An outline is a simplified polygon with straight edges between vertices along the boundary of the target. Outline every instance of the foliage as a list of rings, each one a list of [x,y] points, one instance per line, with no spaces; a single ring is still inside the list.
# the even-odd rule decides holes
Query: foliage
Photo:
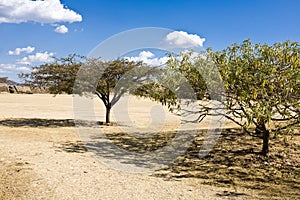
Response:
[[[180,104],[183,99],[193,100],[206,98],[210,98],[207,92],[208,90],[205,78],[202,77],[201,74],[208,72],[207,60],[202,57],[200,57],[204,59],[198,59],[197,62],[204,62],[200,64],[194,62],[196,61],[190,58],[195,53],[191,51],[189,52],[183,52],[178,55],[175,55],[171,53],[169,55],[169,59],[163,68],[160,69],[160,73],[155,74],[158,75],[153,79],[151,83],[144,85],[138,89],[135,93],[137,95],[146,97],[159,102],[163,105],[167,105],[171,111],[179,110],[181,109]]]
[[[167,64],[169,69],[180,74],[187,79],[194,91],[198,99],[202,100],[199,106],[199,121],[209,115],[221,115],[231,120],[243,128],[245,132],[253,136],[263,138],[263,144],[262,155],[268,154],[270,133],[278,134],[284,130],[287,133],[291,133],[300,121],[299,91],[300,85],[300,44],[288,41],[271,45],[252,44],[250,40],[246,40],[241,44],[235,44],[222,51],[213,52],[210,48],[204,55],[194,56],[190,53],[179,56],[170,55],[170,59]],[[152,96],[158,95],[161,98],[153,98],[162,102],[171,102],[165,99],[176,100],[178,105],[181,100],[173,95],[157,94],[154,89]],[[217,101],[223,105],[223,108],[218,107],[214,108],[207,102],[212,102],[211,100]],[[177,77],[173,81],[178,82]],[[166,79],[171,80],[172,76]],[[253,133],[253,127],[256,127]]]
[[[293,129],[300,121],[300,106],[299,102],[300,96],[300,46],[298,43],[289,41],[275,44],[271,46],[258,44],[252,44],[250,40],[245,40],[241,45],[235,44],[222,51],[213,52],[209,50],[208,52],[210,57],[218,67],[222,77],[223,82],[226,88],[227,110],[226,117],[237,123],[247,132],[251,135],[250,127],[254,125],[256,130],[255,135],[263,138],[263,147],[262,152],[265,156],[268,152],[268,144],[270,132],[277,134],[284,129],[288,132],[293,131]]]
[[[32,73],[23,74],[25,73],[19,74],[19,78],[23,79],[27,85],[28,84],[34,86],[46,88],[50,93],[55,94],[59,94],[63,93],[72,94],[73,92],[73,87],[76,77],[76,75],[80,67],[85,60],[85,57],[74,54],[72,54],[65,58],[54,59],[56,60],[51,63],[47,63],[37,66],[32,67]]]
[[[104,61],[100,59],[90,59],[74,54],[64,58],[57,59],[53,62],[34,67],[32,72],[28,74],[20,74],[20,77],[24,79],[26,83],[36,86],[48,88],[52,94],[61,94],[61,93],[85,95],[89,96],[95,94],[102,100],[106,108],[106,123],[110,123],[110,111],[112,107],[129,88],[130,83],[134,82],[142,81],[145,76],[146,67],[145,67],[139,62],[137,63],[128,61],[123,59],[119,59],[110,61]],[[126,75],[127,80],[123,79],[121,85],[119,83],[126,73],[130,73]],[[139,76],[135,73],[133,72],[139,72]],[[144,71],[139,69],[144,67]]]

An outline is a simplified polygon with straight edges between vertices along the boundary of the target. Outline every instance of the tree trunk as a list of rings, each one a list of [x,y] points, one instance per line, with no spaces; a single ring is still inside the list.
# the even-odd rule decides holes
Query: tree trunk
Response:
[[[106,124],[109,124],[110,122],[110,115],[111,107],[111,103],[109,103],[106,107]]]
[[[264,156],[268,156],[267,155],[269,151],[269,142],[270,134],[269,129],[268,131],[265,125],[265,123],[262,119],[262,122],[261,120],[256,128],[256,133],[260,135],[262,135],[263,143],[261,154]]]
[[[262,155],[267,156],[267,155],[269,151],[269,138],[270,134],[268,130],[265,130],[263,133],[263,142]]]

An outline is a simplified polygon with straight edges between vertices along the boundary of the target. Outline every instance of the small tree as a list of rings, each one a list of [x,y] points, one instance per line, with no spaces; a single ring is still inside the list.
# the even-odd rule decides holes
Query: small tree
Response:
[[[73,93],[87,95],[91,94],[95,94],[101,99],[104,104],[106,108],[106,123],[110,123],[110,113],[112,108],[126,92],[130,92],[136,88],[132,85],[138,85],[142,83],[147,77],[148,67],[141,62],[130,62],[125,59],[121,59],[110,61],[104,61],[100,59],[88,59],[83,65],[77,75],[78,75],[75,84],[76,91]]]
[[[74,54],[64,58],[57,59],[53,62],[34,67],[31,73],[27,74],[20,74],[19,77],[25,80],[26,83],[35,86],[45,87],[53,94],[59,94],[63,93],[72,94],[89,95],[92,93],[97,95],[103,102],[106,108],[106,124],[110,123],[110,113],[111,109],[117,102],[124,93],[128,91],[128,85],[124,84],[116,88],[115,88],[125,73],[143,66],[141,62],[136,63],[121,59],[110,61],[104,61],[100,59],[89,59],[78,55]],[[143,75],[134,77],[136,82],[143,79]],[[75,82],[77,91],[74,91],[74,86]],[[80,77],[77,76],[80,71]]]

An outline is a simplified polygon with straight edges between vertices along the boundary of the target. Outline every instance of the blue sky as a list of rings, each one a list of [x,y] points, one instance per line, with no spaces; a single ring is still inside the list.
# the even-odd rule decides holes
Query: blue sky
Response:
[[[130,29],[146,27],[158,27],[170,29],[193,36],[197,35],[199,45],[199,38],[206,38],[202,48],[222,49],[235,42],[240,42],[250,37],[253,42],[267,43],[271,44],[285,40],[300,41],[300,1],[296,0],[221,0],[208,0],[204,1],[198,0],[174,0],[170,1],[148,0],[129,1],[123,0],[110,1],[90,0],[46,0],[49,4],[42,4],[46,2],[24,0],[23,4],[17,5],[15,0],[0,0],[0,34],[1,38],[0,53],[0,77],[5,76],[17,81],[17,73],[29,71],[31,66],[37,65],[51,60],[51,56],[62,57],[72,53],[86,55],[101,42],[114,35]],[[155,55],[144,54],[154,59]],[[30,6],[22,11],[24,5]]]

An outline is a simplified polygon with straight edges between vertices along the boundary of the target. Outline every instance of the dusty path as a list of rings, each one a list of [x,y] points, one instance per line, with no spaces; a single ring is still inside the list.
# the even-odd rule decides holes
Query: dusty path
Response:
[[[201,181],[196,179],[167,180],[151,176],[151,174],[138,174],[126,173],[109,168],[99,161],[91,152],[87,152],[78,143],[80,139],[77,134],[77,130],[73,127],[48,127],[42,124],[39,127],[27,126],[23,123],[19,123],[15,125],[0,125],[0,199],[222,199],[226,198],[233,199],[253,199],[253,196],[226,197],[217,195],[224,192],[233,190],[233,188],[221,188],[201,185]],[[53,98],[49,95],[5,95],[1,94],[0,99],[1,113],[0,120],[11,118],[29,118],[72,119],[72,100],[70,96],[64,95]],[[144,119],[138,123],[143,124],[147,116],[144,112],[143,104],[134,108],[133,113],[139,114],[145,117],[139,117],[136,114],[136,120]],[[169,116],[167,120],[167,129],[172,128],[178,122],[176,117]],[[146,101],[147,107],[154,104]],[[98,110],[100,118],[103,110]]]

